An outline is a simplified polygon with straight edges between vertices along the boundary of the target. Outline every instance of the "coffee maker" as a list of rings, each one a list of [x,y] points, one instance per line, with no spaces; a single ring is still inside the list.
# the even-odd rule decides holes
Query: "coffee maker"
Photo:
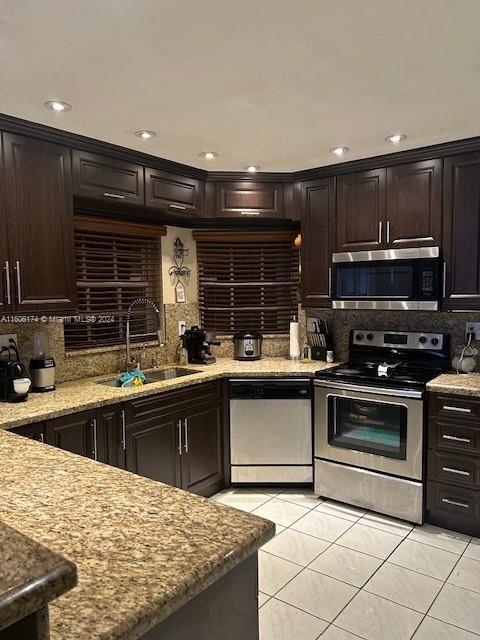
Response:
[[[0,401],[12,403],[26,401],[31,384],[30,380],[27,376],[24,365],[20,362],[17,347],[14,340],[10,340],[10,346],[2,348],[0,352]]]
[[[215,363],[216,359],[211,352],[210,348],[212,345],[217,346],[221,344],[220,342],[216,340],[202,328],[196,325],[185,331],[181,338],[183,346],[187,350],[188,356],[188,362],[192,364],[210,364]]]

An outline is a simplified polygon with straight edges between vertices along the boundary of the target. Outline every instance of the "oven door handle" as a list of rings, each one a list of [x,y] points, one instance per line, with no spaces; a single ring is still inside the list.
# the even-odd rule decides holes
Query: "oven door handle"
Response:
[[[375,394],[395,397],[414,398],[423,399],[423,391],[388,388],[372,387],[320,380],[314,380],[314,385],[321,387],[358,392],[369,394]]]

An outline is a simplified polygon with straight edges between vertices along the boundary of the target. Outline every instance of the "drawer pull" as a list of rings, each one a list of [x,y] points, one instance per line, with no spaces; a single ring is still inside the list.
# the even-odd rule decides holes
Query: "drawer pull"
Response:
[[[187,208],[188,207],[184,205],[174,204],[173,203],[169,205],[170,207],[171,208],[181,210],[186,210]]]
[[[441,408],[443,408],[443,410],[458,412],[465,413],[470,413],[473,411],[469,408],[456,407],[454,406],[445,405]]]
[[[471,474],[470,472],[456,469],[447,467],[442,467],[442,470],[445,472],[451,473],[464,476],[470,476]]]
[[[453,500],[446,498],[442,498],[442,503],[446,503],[447,504],[464,508],[469,509],[470,505],[469,504]]]
[[[447,434],[443,434],[442,437],[444,439],[454,441],[456,442],[471,443],[471,439],[462,437],[459,437]]]
[[[109,192],[105,192],[103,193],[104,197],[107,197],[121,200],[125,199],[125,196],[120,194],[117,194]]]

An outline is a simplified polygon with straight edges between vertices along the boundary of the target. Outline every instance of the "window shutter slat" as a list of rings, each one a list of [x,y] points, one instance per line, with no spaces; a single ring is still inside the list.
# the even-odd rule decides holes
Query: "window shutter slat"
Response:
[[[130,235],[135,233],[135,225],[129,225],[128,234],[111,233],[83,224],[77,226],[75,231],[76,273],[79,314],[84,319],[81,323],[73,321],[65,325],[65,343],[67,349],[72,350],[120,344],[124,342],[126,311],[133,300],[139,297],[151,298],[159,307],[161,302],[160,275],[161,256],[159,236],[149,235],[141,236],[142,227],[138,228],[138,235]],[[140,305],[133,310],[131,324],[132,340],[147,340],[156,338],[157,321],[155,314],[149,307],[145,308]],[[95,316],[101,319],[96,322],[86,322],[87,316]]]
[[[222,232],[209,232],[202,238],[203,232],[196,232],[199,287],[199,303],[201,322],[205,328],[227,334],[247,329],[275,334],[288,332],[290,318],[297,313],[297,295],[299,279],[299,255],[293,244],[293,235],[283,232],[269,240],[265,232],[248,232],[248,239],[242,240],[241,232],[233,238],[227,236]]]

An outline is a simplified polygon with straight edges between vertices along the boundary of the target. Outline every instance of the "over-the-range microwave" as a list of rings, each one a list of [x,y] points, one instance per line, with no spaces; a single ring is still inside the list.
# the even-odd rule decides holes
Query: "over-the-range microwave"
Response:
[[[332,307],[340,309],[438,310],[442,292],[442,264],[440,258],[440,251],[438,247],[417,248],[333,253],[332,271],[331,275]]]

